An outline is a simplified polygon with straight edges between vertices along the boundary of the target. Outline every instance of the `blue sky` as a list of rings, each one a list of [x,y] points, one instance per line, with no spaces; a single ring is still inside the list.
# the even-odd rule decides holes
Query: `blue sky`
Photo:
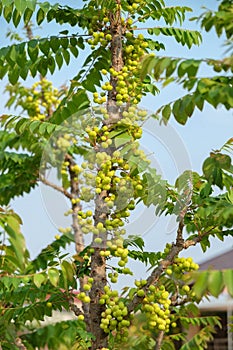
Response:
[[[214,109],[207,105],[202,112],[196,111],[185,126],[178,125],[173,119],[170,123],[170,132],[166,131],[162,140],[159,139],[159,125],[150,135],[150,130],[145,130],[145,135],[143,139],[143,146],[149,153],[153,153],[156,160],[156,164],[164,177],[172,181],[179,175],[177,165],[185,159],[184,164],[193,170],[201,172],[202,163],[212,149],[220,148],[225,141],[232,137],[232,112],[228,112],[223,108]],[[36,190],[23,198],[19,198],[12,202],[12,207],[23,217],[23,232],[26,237],[27,244],[33,257],[37,254],[43,246],[49,243],[57,232],[56,227],[68,224],[68,219],[63,217],[64,208],[68,210],[68,204],[59,194],[55,194],[52,190],[43,187]],[[214,31],[203,33],[203,42],[199,47],[195,47],[190,50],[177,44],[171,39],[165,38],[166,50],[160,54],[177,57],[198,58],[223,58],[224,49],[223,44],[224,38],[218,39]],[[174,239],[174,221],[167,222],[162,219],[154,218],[148,227],[151,226],[144,235],[147,250],[162,250],[166,242]],[[161,105],[183,95],[181,87],[172,85],[166,88],[157,96],[148,96],[142,102],[142,106],[151,111],[155,111]],[[233,247],[230,238],[223,243],[213,239],[212,247],[204,256],[200,248],[192,248],[186,255],[191,255],[198,261],[211,257]],[[55,86],[59,86],[71,79],[77,72],[85,56],[81,54],[76,61],[72,60],[70,67],[64,67],[51,78]],[[193,7],[194,13],[189,16],[200,13],[201,6],[216,8],[219,2],[213,0],[203,1],[190,1],[182,1],[182,5]],[[62,28],[50,23],[49,25],[43,24],[43,29],[35,29],[35,34],[42,36],[54,35]],[[153,210],[146,211],[142,208],[138,212],[138,223],[144,226],[153,215]],[[0,24],[2,29],[0,37],[0,47],[9,44],[3,34],[10,26],[1,19]],[[184,27],[198,30],[198,25],[194,22],[185,21]],[[82,1],[60,1],[61,4],[67,4],[71,6],[79,6]],[[183,144],[183,150],[169,143],[170,136],[178,144]],[[7,97],[1,95],[2,102],[0,113],[6,113],[4,106]],[[0,93],[2,94],[6,80],[0,82]],[[202,75],[210,75],[209,71],[204,68],[200,71]],[[180,1],[167,1],[168,5],[175,4],[180,5]],[[129,225],[129,231],[134,230],[136,225]],[[141,229],[140,225],[136,228]]]

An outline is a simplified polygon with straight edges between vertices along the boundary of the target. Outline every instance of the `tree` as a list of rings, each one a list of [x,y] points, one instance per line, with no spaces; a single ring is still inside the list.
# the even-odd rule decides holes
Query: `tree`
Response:
[[[210,271],[199,274],[194,272],[199,266],[191,259],[178,256],[182,251],[199,243],[204,251],[210,246],[209,240],[212,235],[221,239],[233,233],[232,165],[230,156],[225,153],[232,147],[232,139],[228,140],[221,150],[212,151],[204,162],[202,176],[189,170],[179,176],[174,186],[162,179],[150,165],[138,141],[142,135],[143,122],[150,117],[162,118],[166,124],[172,114],[180,124],[185,124],[197,106],[201,111],[205,102],[216,108],[219,104],[232,109],[232,56],[219,60],[210,59],[200,60],[155,56],[152,52],[164,49],[164,44],[154,38],[159,35],[172,36],[178,43],[191,47],[201,42],[200,32],[172,27],[176,21],[182,24],[190,8],[183,6],[167,7],[163,1],[139,0],[132,2],[124,0],[87,0],[80,9],[33,1],[0,1],[2,18],[16,27],[23,22],[26,28],[34,17],[37,24],[54,21],[60,25],[69,24],[74,30],[61,30],[58,35],[45,38],[31,38],[0,49],[0,78],[8,77],[10,98],[6,106],[21,106],[27,115],[5,115],[1,117],[0,199],[1,203],[0,222],[2,228],[1,261],[1,303],[0,336],[2,349],[31,349],[47,346],[51,349],[122,349],[129,338],[128,329],[138,316],[144,318],[145,326],[139,338],[131,337],[132,349],[174,349],[176,340],[185,339],[177,325],[188,326],[190,322],[202,326],[200,333],[182,346],[183,350],[193,348],[204,349],[219,321],[216,317],[196,317],[189,319],[190,312],[197,316],[197,304],[206,294],[219,295],[225,285],[232,296],[232,271]],[[70,202],[71,227],[60,229],[61,234],[32,261],[20,230],[21,219],[7,206],[13,198],[30,192],[40,181],[63,194]],[[177,215],[177,234],[175,242],[168,243],[163,252],[145,252],[143,238],[136,236],[124,238],[126,221],[139,202],[155,208],[156,214]],[[171,82],[180,83],[188,92],[184,97],[162,107],[152,116],[138,106],[142,97],[149,93],[156,95],[160,81],[165,85]],[[71,82],[67,90],[59,92],[44,78],[48,72],[52,74],[65,63],[69,65],[71,54],[78,59],[79,51],[91,48],[81,69]],[[223,32],[232,45],[231,1],[222,1],[217,12],[206,11],[200,18],[201,24],[208,32],[214,26],[219,37]],[[133,275],[127,264],[129,257],[150,266],[150,273],[146,280],[135,281],[135,287],[125,287],[122,293],[112,286],[122,274]],[[52,314],[52,310],[63,310],[73,310],[77,318],[73,321],[64,321],[45,326],[34,323]],[[206,78],[197,77],[198,69],[201,64],[206,64],[221,74]],[[39,73],[39,82],[26,89],[20,82],[30,76],[36,78]],[[72,257],[64,255],[63,247],[75,243],[76,254]],[[150,26],[145,37],[138,29],[147,21]],[[56,168],[57,181],[49,181],[48,172]],[[77,289],[82,308],[78,308],[74,303]],[[152,27],[154,21],[165,21],[166,26]],[[216,186],[221,190],[220,194],[215,191]],[[91,241],[86,240],[85,236],[91,236]]]

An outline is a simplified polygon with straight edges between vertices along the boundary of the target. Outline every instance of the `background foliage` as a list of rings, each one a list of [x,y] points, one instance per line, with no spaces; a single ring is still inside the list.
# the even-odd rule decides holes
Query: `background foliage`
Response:
[[[167,7],[163,1],[87,1],[78,9],[45,2],[0,0],[1,17],[15,27],[24,25],[27,36],[26,40],[12,34],[13,44],[0,48],[0,78],[8,77],[9,83],[6,88],[9,98],[6,107],[21,109],[19,115],[6,114],[1,116],[0,187],[0,223],[1,227],[0,288],[1,297],[0,340],[2,349],[32,349],[46,346],[50,349],[122,349],[129,344],[131,349],[174,349],[177,341],[183,340],[182,350],[194,348],[203,349],[212,338],[216,326],[220,324],[217,317],[199,317],[196,304],[207,295],[219,296],[225,287],[232,297],[233,270],[197,272],[198,266],[191,258],[179,257],[180,252],[200,243],[204,253],[210,246],[210,238],[214,236],[221,240],[232,235],[233,216],[231,137],[220,150],[213,150],[203,164],[202,175],[187,169],[172,186],[150,166],[138,140],[142,137],[143,124],[149,116],[139,106],[141,99],[148,94],[157,95],[160,86],[165,87],[171,83],[180,84],[187,93],[182,97],[159,108],[153,116],[167,124],[172,116],[183,126],[197,108],[202,111],[206,102],[214,108],[222,105],[228,110],[232,108],[232,1],[221,1],[217,12],[205,11],[199,19],[202,28],[208,31],[214,27],[218,36],[226,35],[229,55],[221,60],[211,59],[196,60],[158,55],[164,48],[163,36],[171,36],[177,43],[190,48],[201,43],[200,32],[175,27],[177,22],[181,27],[189,8],[184,6]],[[8,207],[12,199],[30,192],[41,182],[62,193],[70,202],[71,227],[60,229],[60,233],[35,259],[31,259],[20,229],[22,219]],[[145,252],[143,239],[134,235],[124,239],[124,226],[130,213],[141,202],[146,206],[154,205],[156,214],[177,215],[177,235],[175,241],[167,244],[163,252]],[[71,55],[78,59],[81,50],[86,50],[87,55],[82,68],[71,81],[69,86],[58,90],[46,79],[46,75],[70,64]],[[112,287],[122,275],[132,275],[133,271],[127,266],[128,259],[139,260],[149,268],[148,279],[136,281],[134,287],[127,286],[121,291]],[[36,39],[31,31],[31,19],[39,26],[53,21],[62,26],[59,35]],[[46,325],[42,321],[56,310],[74,311],[75,319]],[[185,341],[185,331],[191,323],[200,327],[200,331],[189,341]],[[143,34],[137,32],[138,27],[149,19],[158,22]],[[199,69],[206,64],[214,73],[209,77],[199,77]],[[47,169],[56,169],[58,182],[51,182],[47,177]],[[76,252],[72,257],[66,251],[68,244],[75,244]],[[32,87],[24,87],[24,81],[29,77],[36,78]],[[92,235],[90,246],[83,238],[86,234]],[[71,30],[61,30],[64,24],[70,24]],[[139,321],[143,324],[138,336]]]

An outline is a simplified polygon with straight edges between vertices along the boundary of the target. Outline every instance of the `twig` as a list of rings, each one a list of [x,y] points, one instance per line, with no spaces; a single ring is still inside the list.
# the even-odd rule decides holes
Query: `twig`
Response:
[[[46,185],[54,189],[63,194],[68,198],[71,199],[73,198],[72,194],[67,191],[67,190],[62,187],[55,184],[46,179],[44,176],[40,175],[39,176],[39,180]]]
[[[164,331],[160,331],[158,335],[156,340],[156,344],[154,350],[160,350],[162,345],[163,337],[164,339],[164,333],[165,335]]]

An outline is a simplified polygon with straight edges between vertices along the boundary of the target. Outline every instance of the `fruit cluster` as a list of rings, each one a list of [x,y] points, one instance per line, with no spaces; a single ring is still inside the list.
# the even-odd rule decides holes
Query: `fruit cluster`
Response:
[[[124,108],[122,112],[122,117],[119,123],[119,124],[129,126],[137,125],[137,122],[142,122],[146,119],[147,115],[147,111],[143,109],[140,109],[135,106],[129,106],[128,108]],[[136,138],[138,138],[137,136]]]
[[[176,286],[177,292],[179,289],[179,296],[182,297],[188,297],[189,300],[195,300],[195,293],[193,292],[191,287],[187,284],[185,284],[184,275],[187,272],[198,270],[199,266],[198,264],[194,263],[192,258],[190,257],[186,258],[182,257],[176,257],[174,260],[173,264],[166,269],[166,276],[167,274],[170,278],[171,275],[174,279]]]
[[[89,31],[89,35],[90,33],[92,36],[92,38],[88,39],[88,43],[91,45],[91,49],[95,49],[95,47],[99,44],[102,46],[106,47],[112,39],[112,36],[106,27],[106,24],[105,26],[106,30],[105,31],[97,32]],[[103,23],[104,25],[104,22]]]
[[[101,87],[102,91],[100,92],[94,92],[93,97],[94,102],[101,105],[106,102],[108,93],[113,90],[113,96],[119,106],[126,103],[138,104],[141,100],[145,87],[141,79],[140,72],[142,57],[147,53],[148,43],[140,32],[136,37],[134,33],[135,28],[133,18],[136,12],[139,10],[140,6],[144,1],[139,0],[131,5],[127,5],[128,16],[120,18],[120,24],[125,35],[122,44],[123,67],[121,69],[114,67],[106,67],[101,70],[104,82]],[[104,48],[111,47],[114,40],[110,25],[109,10],[104,8],[100,10],[96,9],[99,15],[93,16],[90,20],[90,24],[85,23],[90,36],[87,41],[93,51],[100,46]]]
[[[105,286],[104,289],[105,294],[102,295],[99,301],[99,303],[106,306],[105,311],[100,315],[102,316],[100,326],[106,333],[110,333],[112,331],[117,331],[116,339],[126,340],[128,334],[127,329],[130,325],[130,321],[128,319],[128,312],[127,308],[124,303],[119,297],[117,290],[110,290],[109,286]]]
[[[89,295],[88,295],[93,283],[93,278],[89,277],[87,282],[83,287],[83,291],[78,294],[78,299],[83,302],[86,303],[90,303],[90,299]]]
[[[89,125],[85,130],[88,135],[87,140],[90,144],[94,146],[98,143],[100,144],[102,148],[107,148],[112,144],[112,140],[109,136],[108,126],[102,126],[102,128],[95,126],[92,129]]]
[[[167,268],[166,271],[167,274],[170,275],[173,273],[174,273],[177,275],[182,275],[186,272],[197,270],[198,270],[199,266],[199,265],[195,263],[191,257],[186,258],[184,257],[176,257],[174,260],[174,261],[173,265]]]
[[[26,114],[33,120],[40,120],[42,121],[50,117],[60,104],[61,100],[66,94],[67,92],[65,87],[58,90],[58,89],[53,87],[52,83],[45,78],[43,78],[36,82],[30,87],[25,87],[19,83],[12,85],[8,85],[6,88],[10,95],[10,99],[6,106],[10,107],[14,103],[16,107],[21,107]]]
[[[27,93],[21,102],[21,105],[27,112],[30,117],[35,120],[43,120],[51,116],[54,110],[56,110],[59,104],[60,104],[61,98],[64,93],[64,91],[54,88],[51,82],[44,78],[39,81],[33,84],[31,89],[27,89]]]
[[[129,3],[126,8],[127,8],[127,11],[133,15],[145,2],[145,0],[135,0],[131,2],[129,2]]]
[[[120,71],[115,70],[114,67],[110,67],[108,72],[106,69],[102,69],[102,73],[105,77],[105,83],[101,86],[102,90],[100,93],[96,92],[93,93],[94,102],[98,104],[102,104],[106,102],[107,98],[107,93],[113,90],[112,78],[116,81],[116,85],[114,88],[115,98],[119,106],[125,103],[131,103],[137,105],[141,100],[144,88],[144,85],[141,80],[140,75],[140,70],[141,66],[140,63],[142,56],[146,53],[146,49],[148,45],[144,38],[142,34],[140,34],[135,38],[132,32],[132,28],[129,28],[129,30],[126,34],[127,41],[124,43],[123,48],[124,65]],[[109,72],[109,80],[107,80],[107,75]]]
[[[148,322],[149,329],[155,330],[155,329],[164,331],[168,331],[171,323],[170,318],[170,307],[171,301],[169,298],[169,292],[165,290],[165,288],[163,285],[158,287],[153,285],[150,285],[148,290],[146,294],[142,288],[146,281],[142,280],[143,281],[136,281],[135,283],[138,288],[137,294],[140,298],[144,296],[142,310],[146,315]]]
[[[66,134],[63,136],[58,137],[57,142],[56,140],[56,145],[60,151],[61,150],[62,152],[66,152],[67,150],[71,145],[70,139],[70,135]],[[62,165],[61,174],[65,174],[67,166],[70,164],[66,162],[63,162]]]
[[[117,232],[119,236],[112,240],[107,242],[107,245],[112,255],[113,256],[119,258],[118,265],[121,269],[121,273],[125,274],[129,274],[132,275],[132,271],[127,267],[125,267],[128,261],[128,254],[129,252],[127,248],[124,248],[123,243],[124,241],[122,236],[125,232],[125,230],[121,230]],[[119,273],[115,272],[113,274],[109,272],[109,276],[110,278],[112,283],[116,283],[118,279],[118,274]]]

